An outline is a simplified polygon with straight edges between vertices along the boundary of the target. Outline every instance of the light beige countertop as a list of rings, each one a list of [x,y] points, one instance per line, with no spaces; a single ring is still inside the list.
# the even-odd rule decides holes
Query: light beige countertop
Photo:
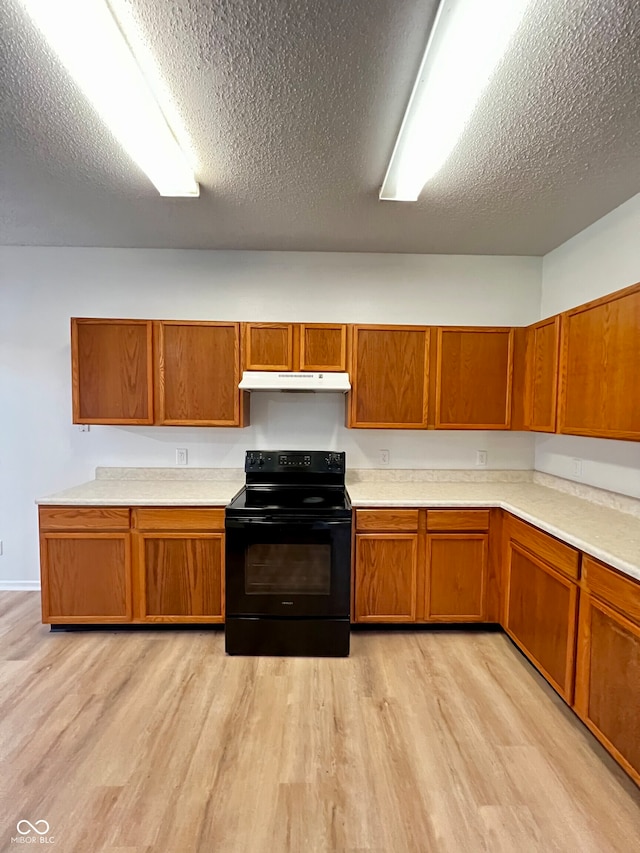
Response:
[[[73,506],[226,506],[244,485],[244,473],[238,469],[187,469],[183,471],[173,469],[153,468],[97,468],[96,479],[37,500],[38,505]]]
[[[500,507],[636,579],[640,580],[640,528],[639,501],[588,487],[580,487],[590,500],[560,490],[567,483],[544,474],[544,485],[531,481],[538,476],[528,472],[505,472],[480,482],[469,472],[449,472],[449,477],[437,475],[432,478],[423,471],[417,474],[384,471],[364,473],[361,479],[355,471],[348,478],[347,487],[354,507]],[[173,506],[225,506],[244,484],[244,473],[237,469],[125,469],[97,468],[95,480],[37,500],[38,505]],[[593,500],[608,502],[608,507]]]
[[[533,483],[471,482],[363,482],[350,484],[348,489],[353,505],[359,507],[500,507],[640,581],[640,518],[560,491]]]

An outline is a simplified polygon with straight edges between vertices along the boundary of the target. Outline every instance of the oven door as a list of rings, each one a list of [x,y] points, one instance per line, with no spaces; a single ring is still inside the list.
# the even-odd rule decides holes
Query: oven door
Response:
[[[349,616],[351,547],[351,519],[312,520],[308,518],[278,516],[255,518],[226,518],[226,613],[230,616],[285,616],[294,617],[317,616]]]

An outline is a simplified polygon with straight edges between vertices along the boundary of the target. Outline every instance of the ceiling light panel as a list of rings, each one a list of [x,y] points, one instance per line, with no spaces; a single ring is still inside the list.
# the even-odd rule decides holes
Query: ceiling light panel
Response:
[[[433,27],[380,193],[380,200],[416,201],[424,185],[441,170],[461,137],[473,112],[522,19],[530,0],[442,0]]]
[[[106,0],[21,0],[29,15],[70,74],[126,152],[147,175],[162,196],[199,196],[199,187],[187,157],[179,146],[151,89],[138,65]]]

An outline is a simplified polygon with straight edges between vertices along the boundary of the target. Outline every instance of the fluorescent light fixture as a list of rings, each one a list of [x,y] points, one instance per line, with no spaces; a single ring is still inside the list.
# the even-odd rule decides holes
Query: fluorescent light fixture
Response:
[[[494,71],[521,21],[530,0],[441,0],[434,24],[380,193],[380,200],[416,201],[425,183],[437,174],[446,162],[458,141]]]
[[[24,7],[62,63],[127,153],[147,175],[162,196],[199,196],[199,187],[188,159],[179,146],[148,83],[138,65],[106,0],[22,0]]]

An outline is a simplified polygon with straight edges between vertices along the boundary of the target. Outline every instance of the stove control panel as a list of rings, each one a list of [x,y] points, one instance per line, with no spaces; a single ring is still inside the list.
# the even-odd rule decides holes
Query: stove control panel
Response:
[[[317,474],[327,473],[336,474],[343,474],[345,470],[345,452],[313,451],[247,451],[245,459],[245,472],[249,473],[254,472],[307,472]]]

